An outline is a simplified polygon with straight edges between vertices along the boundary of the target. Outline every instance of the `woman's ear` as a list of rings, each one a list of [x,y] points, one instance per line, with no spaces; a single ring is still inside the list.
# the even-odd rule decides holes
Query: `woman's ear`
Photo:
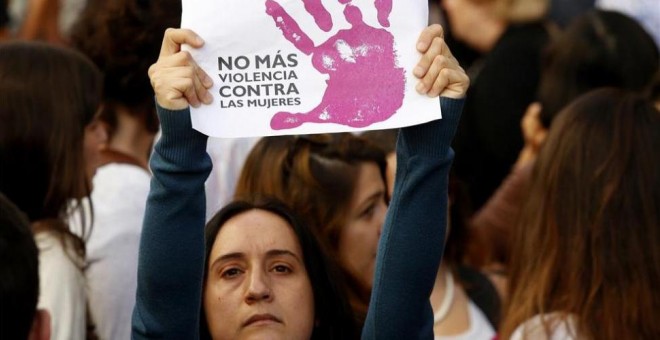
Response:
[[[547,135],[547,130],[541,122],[540,115],[542,107],[539,102],[535,102],[530,104],[521,121],[521,128],[524,140],[524,145],[514,166],[515,168],[519,168],[536,159],[537,154]]]
[[[36,311],[28,339],[31,340],[49,340],[51,335],[51,318],[49,312],[43,309],[40,309]]]
[[[535,149],[538,150],[541,146],[546,138],[548,131],[546,128],[541,125],[539,129],[534,133],[532,141]]]
[[[104,147],[109,141],[109,125],[96,117],[91,123],[86,126],[86,131],[90,134],[93,139],[95,144],[100,148]]]
[[[526,146],[538,150],[544,141],[547,134],[547,130],[541,122],[540,115],[542,108],[541,103],[535,102],[530,104],[523,117],[521,123],[522,132]]]

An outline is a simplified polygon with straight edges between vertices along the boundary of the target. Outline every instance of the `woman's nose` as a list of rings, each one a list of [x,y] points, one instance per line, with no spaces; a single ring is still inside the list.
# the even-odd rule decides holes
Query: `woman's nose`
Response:
[[[262,301],[268,301],[272,300],[273,295],[272,294],[269,280],[267,274],[260,270],[255,270],[250,273],[250,276],[245,299],[246,303],[250,304]]]

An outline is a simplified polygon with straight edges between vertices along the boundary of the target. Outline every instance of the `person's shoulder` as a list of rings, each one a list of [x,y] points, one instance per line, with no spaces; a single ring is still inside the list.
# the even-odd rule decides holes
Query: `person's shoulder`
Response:
[[[43,231],[35,233],[35,241],[39,250],[40,269],[42,267],[41,263],[45,261],[52,263],[59,263],[64,267],[77,268],[82,265],[83,260],[78,256],[74,250],[73,242],[69,240],[68,236],[59,237],[55,231]]]
[[[151,174],[145,169],[137,165],[122,163],[112,163],[99,167],[94,177],[94,190],[99,186],[107,185],[114,188],[117,187],[131,187],[149,182],[151,178]]]

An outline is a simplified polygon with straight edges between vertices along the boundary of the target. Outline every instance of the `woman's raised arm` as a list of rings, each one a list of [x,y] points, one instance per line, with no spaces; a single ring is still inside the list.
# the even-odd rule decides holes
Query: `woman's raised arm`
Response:
[[[206,153],[207,136],[193,130],[188,107],[212,102],[207,89],[212,85],[211,79],[199,68],[186,51],[180,51],[183,43],[199,48],[204,42],[192,31],[181,29],[168,29],[165,34],[159,59],[148,71],[155,91],[162,132],[162,136],[156,145],[150,163],[153,174],[144,220],[139,254],[137,295],[133,318],[132,338],[137,339],[165,338],[170,339],[199,339],[200,316],[204,267],[204,246],[205,204],[204,183],[212,168],[210,159]]]
[[[469,85],[469,79],[452,54],[441,36],[442,32],[440,26],[434,25],[426,29],[422,34],[418,48],[424,54],[415,75],[422,79],[418,88],[420,92],[441,96],[442,119],[416,126],[401,129],[397,145],[397,168],[394,192],[380,240],[374,283],[367,319],[362,334],[362,339],[433,339],[433,314],[429,299],[443,252],[447,223],[448,176],[453,156],[450,146],[458,124],[465,94]]]

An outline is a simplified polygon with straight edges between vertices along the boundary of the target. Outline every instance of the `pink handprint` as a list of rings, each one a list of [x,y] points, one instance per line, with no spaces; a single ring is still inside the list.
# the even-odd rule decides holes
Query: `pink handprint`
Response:
[[[315,46],[311,39],[302,31],[296,21],[274,0],[266,0],[266,11],[274,20],[286,39],[295,45],[301,52],[312,56],[312,65],[320,72],[329,75],[326,91],[320,104],[307,113],[278,112],[271,120],[271,128],[278,130],[294,128],[307,122],[322,123],[334,123],[354,127],[364,127],[388,119],[402,106],[404,94],[405,77],[403,68],[397,67],[393,35],[384,29],[368,26],[363,20],[361,11],[348,0],[337,0],[346,5],[343,14],[352,28],[338,31],[335,35],[319,46]],[[319,28],[326,32],[332,29],[333,24],[331,15],[322,4],[320,0],[303,0],[306,11],[311,14]],[[392,0],[376,0],[375,4],[379,23],[384,27],[389,27],[389,18],[392,8]]]

